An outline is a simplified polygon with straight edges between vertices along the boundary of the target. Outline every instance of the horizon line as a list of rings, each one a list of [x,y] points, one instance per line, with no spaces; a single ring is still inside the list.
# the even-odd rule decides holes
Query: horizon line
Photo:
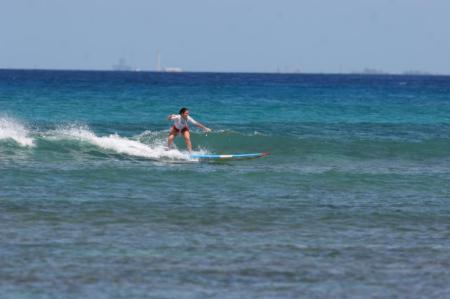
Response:
[[[135,73],[155,73],[179,75],[184,73],[229,74],[254,74],[287,75],[352,75],[375,76],[450,76],[450,73],[434,73],[417,71],[407,71],[395,73],[381,71],[373,72],[362,71],[350,72],[284,72],[268,71],[270,72],[262,71],[190,71],[172,72],[168,71],[146,70],[134,69],[136,70],[125,70],[103,69],[92,69],[52,68],[6,68],[0,67],[0,71],[55,71],[78,72],[104,72]]]

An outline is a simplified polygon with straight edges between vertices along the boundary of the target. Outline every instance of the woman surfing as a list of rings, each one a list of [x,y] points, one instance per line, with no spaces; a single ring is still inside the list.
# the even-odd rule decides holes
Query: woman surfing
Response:
[[[171,149],[175,137],[180,133],[182,134],[185,140],[186,146],[188,151],[192,153],[192,145],[190,139],[190,135],[188,123],[191,123],[209,133],[211,130],[189,116],[189,110],[184,107],[180,109],[179,114],[172,114],[167,117],[168,120],[175,121],[170,131],[168,139],[168,149]]]

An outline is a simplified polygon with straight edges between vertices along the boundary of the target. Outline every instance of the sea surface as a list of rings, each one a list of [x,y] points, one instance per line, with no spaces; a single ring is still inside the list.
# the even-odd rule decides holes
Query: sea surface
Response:
[[[450,298],[450,77],[438,76],[188,73],[0,70],[0,298],[404,298]],[[271,152],[267,157],[243,161],[203,162],[190,158],[181,136],[176,139],[176,149],[166,151],[166,139],[171,125],[166,116],[188,106],[192,117],[214,130],[207,134],[191,128],[194,152],[223,154],[257,152]]]

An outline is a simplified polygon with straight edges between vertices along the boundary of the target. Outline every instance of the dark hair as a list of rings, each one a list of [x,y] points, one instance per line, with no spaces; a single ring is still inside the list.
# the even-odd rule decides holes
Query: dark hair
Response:
[[[179,113],[180,115],[184,113],[184,112],[188,110],[188,108],[184,107],[180,109]]]

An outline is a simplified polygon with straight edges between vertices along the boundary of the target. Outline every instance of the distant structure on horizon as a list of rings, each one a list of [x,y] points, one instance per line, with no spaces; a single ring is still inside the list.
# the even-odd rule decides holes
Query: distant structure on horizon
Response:
[[[388,74],[382,70],[371,68],[365,68],[361,73],[362,74],[377,75]]]
[[[157,49],[156,60],[156,64],[155,69],[157,72],[161,71],[160,55],[160,51],[158,50]]]
[[[297,67],[284,66],[282,69],[280,66],[277,66],[275,73],[282,74],[302,74],[303,72],[301,68]]]
[[[131,71],[132,69],[132,67],[128,66],[124,58],[120,58],[118,64],[114,65],[113,66],[113,70],[116,71]]]
[[[158,72],[166,72],[177,73],[182,72],[184,71],[180,68],[178,67],[162,67],[161,64],[161,59],[160,52],[161,51],[157,50],[156,58],[156,62],[155,71]]]
[[[410,70],[402,72],[392,73],[383,71],[383,70],[371,68],[366,68],[362,71],[354,72],[351,74],[371,75],[405,75],[412,76],[416,75],[418,76],[429,75],[433,75],[433,73],[426,72],[418,70]]]
[[[407,70],[409,71],[405,71],[401,74],[406,75],[415,75],[420,76],[427,75],[431,75],[433,74],[428,72],[417,70]]]

